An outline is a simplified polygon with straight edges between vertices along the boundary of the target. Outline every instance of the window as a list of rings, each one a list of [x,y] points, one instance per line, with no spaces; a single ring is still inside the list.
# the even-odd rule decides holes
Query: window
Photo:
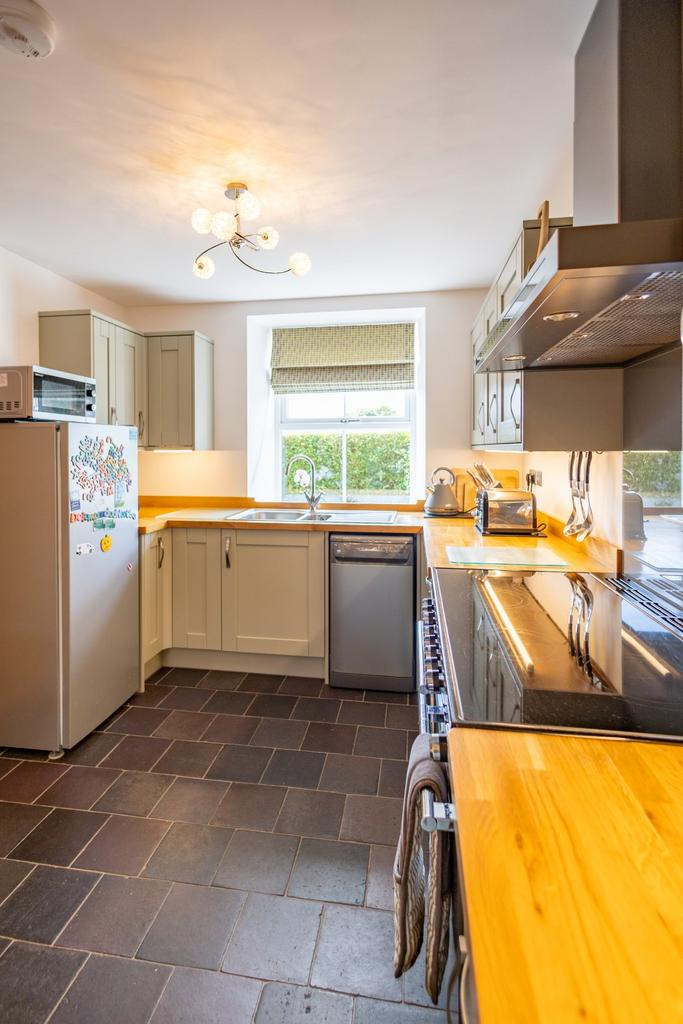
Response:
[[[414,488],[415,414],[415,392],[411,390],[324,392],[283,395],[277,397],[278,431],[277,447],[280,463],[281,496],[283,500],[298,500],[308,483],[305,464],[301,461],[285,472],[289,461],[296,454],[308,455],[316,465],[317,482],[328,500],[344,502],[386,503],[409,502]]]
[[[624,480],[627,486],[641,494],[645,508],[680,508],[683,504],[682,490],[683,484],[682,465],[682,453],[677,451],[647,452],[630,451],[623,454]]]

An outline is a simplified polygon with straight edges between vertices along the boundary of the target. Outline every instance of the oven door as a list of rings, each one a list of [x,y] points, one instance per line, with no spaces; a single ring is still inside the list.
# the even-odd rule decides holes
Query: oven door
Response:
[[[96,391],[95,380],[41,367],[32,367],[32,407],[30,417],[37,420],[54,420],[78,422],[96,422]]]

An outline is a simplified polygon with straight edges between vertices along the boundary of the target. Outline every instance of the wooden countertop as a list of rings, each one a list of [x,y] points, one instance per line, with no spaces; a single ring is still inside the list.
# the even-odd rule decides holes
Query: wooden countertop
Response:
[[[241,510],[239,506],[217,508],[141,507],[139,513],[139,532],[143,534],[155,532],[170,527],[228,528],[232,529],[307,530],[327,532],[372,533],[414,533],[423,535],[427,565],[431,568],[452,568],[458,565],[449,561],[446,549],[448,545],[474,547],[507,547],[520,550],[542,547],[549,548],[568,564],[548,569],[558,571],[601,572],[614,570],[616,563],[616,549],[602,543],[599,552],[601,558],[596,557],[596,546],[591,547],[568,541],[550,532],[547,538],[490,536],[484,537],[477,531],[471,518],[447,521],[431,519],[420,512],[399,512],[393,524],[356,525],[321,523],[275,523],[242,521],[225,518]]]
[[[641,1024],[683,1021],[683,745],[461,728],[450,730],[449,748],[468,921],[481,1024],[564,1024],[570,1022]]]

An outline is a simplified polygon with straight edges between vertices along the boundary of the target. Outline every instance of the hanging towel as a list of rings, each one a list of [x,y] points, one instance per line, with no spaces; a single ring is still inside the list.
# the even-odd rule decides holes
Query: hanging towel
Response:
[[[394,923],[395,929],[394,962],[395,977],[399,977],[413,965],[420,951],[426,929],[425,989],[433,1002],[437,1003],[448,955],[450,910],[452,894],[452,850],[451,833],[444,831],[429,832],[429,867],[425,870],[421,821],[421,797],[423,790],[430,789],[436,802],[447,802],[449,794],[447,781],[443,768],[429,756],[429,737],[421,734],[414,742],[411,750],[405,788],[401,828],[394,866]],[[427,912],[425,928],[425,900]]]

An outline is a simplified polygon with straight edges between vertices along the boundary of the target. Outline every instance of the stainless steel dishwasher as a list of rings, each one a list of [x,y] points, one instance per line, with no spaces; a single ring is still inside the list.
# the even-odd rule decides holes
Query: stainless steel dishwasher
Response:
[[[330,538],[330,682],[332,686],[393,691],[411,691],[415,689],[415,655],[414,632],[415,608],[415,541],[413,536],[386,535],[332,534]]]

